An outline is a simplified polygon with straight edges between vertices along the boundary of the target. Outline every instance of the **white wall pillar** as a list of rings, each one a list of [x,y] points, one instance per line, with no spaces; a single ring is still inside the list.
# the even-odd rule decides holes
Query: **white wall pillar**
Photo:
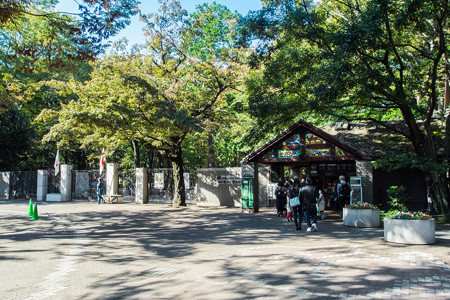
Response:
[[[259,163],[254,163],[254,176],[253,191],[254,195],[253,206],[253,211],[254,213],[259,212],[260,202],[260,194],[259,171]]]
[[[115,163],[107,163],[106,170],[106,193],[109,195],[117,195],[118,193],[119,182],[118,177],[118,170],[119,164]]]
[[[135,195],[135,199],[136,203],[144,204],[148,203],[148,169],[146,168],[136,168],[136,180]]]
[[[363,201],[369,203],[374,203],[373,188],[373,167],[371,161],[356,161],[356,174],[361,177],[361,178]]]
[[[46,197],[48,189],[48,171],[46,170],[38,170],[37,177],[37,195],[36,200],[39,201],[46,201]]]
[[[7,200],[9,199],[10,189],[10,172],[0,172],[0,199],[3,200]]]
[[[61,200],[62,202],[67,201],[71,201],[72,199],[72,166],[70,165],[66,165],[62,164],[64,165],[60,165],[60,174],[61,172],[60,186]]]
[[[258,193],[259,199],[259,205],[260,207],[265,206],[269,206],[269,202],[267,192],[267,188],[270,182],[270,169],[268,168],[258,168],[259,173],[258,180],[259,189]]]

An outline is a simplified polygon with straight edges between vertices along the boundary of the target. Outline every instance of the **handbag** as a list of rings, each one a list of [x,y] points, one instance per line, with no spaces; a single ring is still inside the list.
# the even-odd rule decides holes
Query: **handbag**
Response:
[[[290,206],[293,207],[299,206],[301,204],[300,201],[300,189],[299,191],[299,195],[296,197],[290,198],[289,201]]]

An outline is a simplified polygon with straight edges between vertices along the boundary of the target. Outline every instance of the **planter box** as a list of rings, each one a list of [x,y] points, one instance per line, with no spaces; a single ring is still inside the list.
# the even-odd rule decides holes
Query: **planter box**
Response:
[[[389,242],[397,243],[410,244],[431,244],[435,243],[435,219],[423,220],[413,220],[391,219],[384,219],[384,239]]]
[[[53,202],[61,202],[61,194],[47,194],[46,197],[46,201]]]
[[[362,227],[380,227],[380,209],[359,209],[343,208],[343,221],[345,226]]]

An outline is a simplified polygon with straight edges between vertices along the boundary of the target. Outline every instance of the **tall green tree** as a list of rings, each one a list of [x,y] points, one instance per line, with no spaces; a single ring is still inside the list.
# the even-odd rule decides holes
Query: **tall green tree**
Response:
[[[84,1],[79,4],[80,14],[59,13],[53,9],[58,1],[14,0],[0,2],[0,109],[17,102],[29,100],[39,87],[41,81],[56,78],[63,79],[65,71],[73,74],[83,62],[93,59],[108,46],[103,41],[123,29],[130,21],[131,16],[137,14],[137,6],[139,2],[134,0],[120,1]]]
[[[444,138],[447,145],[450,119],[447,110],[440,116],[437,109],[444,96],[444,84],[448,74],[448,47],[449,3],[445,0],[415,1],[379,0],[327,0],[319,2],[306,0],[267,0],[263,9],[248,17],[248,31],[260,42],[259,55],[254,58],[254,65],[262,65],[264,70],[262,81],[263,93],[253,93],[253,104],[260,109],[271,96],[282,107],[297,102],[299,110],[312,110],[344,120],[371,120],[408,139],[416,157],[407,161],[398,157],[391,161],[403,166],[410,162],[425,171],[431,180],[435,202],[442,213],[449,214],[448,191],[448,179],[443,171],[448,164],[449,151],[447,146],[443,161],[440,155]],[[398,118],[404,121],[404,128],[392,127],[383,120]]]
[[[91,80],[81,83],[73,80],[66,86],[59,86],[63,93],[75,93],[79,99],[70,102],[57,112],[58,122],[46,137],[47,140],[56,139],[64,143],[72,139],[79,140],[83,146],[98,145],[107,145],[111,152],[115,147],[134,139],[149,149],[156,150],[165,158],[172,162],[175,190],[173,205],[185,205],[185,189],[183,177],[184,168],[183,147],[188,148],[189,141],[194,141],[199,133],[215,118],[226,94],[238,84],[242,73],[242,56],[237,50],[232,59],[218,61],[216,57],[201,57],[190,54],[191,44],[187,42],[192,36],[186,11],[182,9],[178,1],[162,1],[159,13],[144,16],[148,38],[147,53],[131,55],[113,55],[93,64],[94,70],[91,75]],[[51,111],[47,111],[41,115],[42,119],[56,115]]]
[[[131,16],[137,13],[137,0],[119,1],[79,1],[80,13],[76,14],[55,11],[55,6],[58,1],[46,0],[11,0],[0,2],[0,113],[18,110],[20,115],[25,115],[29,121],[31,130],[26,143],[19,144],[19,139],[10,140],[8,145],[20,149],[21,163],[10,160],[10,164],[2,164],[2,168],[6,170],[43,168],[50,166],[56,151],[55,145],[41,145],[42,136],[47,133],[53,121],[46,122],[32,122],[43,108],[59,109],[61,102],[66,103],[70,98],[58,96],[53,89],[46,86],[46,81],[53,79],[66,80],[73,77],[81,81],[87,80],[92,69],[88,63],[102,53],[107,45],[104,40],[115,34],[129,23]],[[76,167],[86,167],[86,156],[73,143],[65,152],[65,158]]]

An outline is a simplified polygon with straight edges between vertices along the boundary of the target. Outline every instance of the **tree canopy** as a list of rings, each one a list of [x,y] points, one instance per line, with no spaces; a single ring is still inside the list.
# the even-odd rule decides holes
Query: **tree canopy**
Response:
[[[182,150],[188,141],[194,141],[197,137],[217,116],[218,111],[225,101],[225,96],[238,85],[243,71],[242,56],[247,54],[239,49],[227,49],[234,55],[228,55],[229,59],[219,61],[214,53],[209,57],[191,54],[190,47],[195,43],[188,43],[197,37],[190,24],[195,24],[194,29],[200,25],[187,18],[187,13],[182,9],[178,1],[162,1],[162,5],[159,13],[142,17],[147,23],[146,29],[148,34],[147,53],[121,55],[117,54],[107,57],[92,65],[94,69],[91,75],[91,80],[82,83],[72,80],[67,84],[54,84],[64,93],[74,93],[78,97],[63,106],[57,115],[48,110],[42,114],[41,119],[54,115],[58,117],[58,123],[52,127],[46,138],[60,140],[62,144],[73,139],[81,141],[83,146],[98,145],[107,145],[111,151],[124,142],[135,140],[146,147],[156,150],[173,163],[175,186],[174,205],[185,205],[185,190],[183,178],[184,163]],[[202,26],[210,26],[206,21]]]
[[[439,114],[438,108],[443,99],[448,65],[446,57],[448,36],[448,1],[346,0],[342,1],[328,0],[318,2],[306,0],[283,0],[279,1],[264,1],[264,8],[248,17],[248,31],[259,43],[258,53],[252,61],[254,66],[261,66],[264,72],[259,81],[263,85],[252,88],[251,103],[261,114],[267,111],[265,106],[284,108],[293,104],[300,111],[313,111],[342,120],[363,120],[375,122],[409,139],[421,164],[412,167],[420,167],[430,175],[435,198],[441,212],[448,213],[447,191],[448,181],[441,176],[443,156],[439,156],[445,130],[444,122],[448,122],[448,114]],[[395,128],[383,121],[389,119],[402,119],[405,125],[403,129]],[[268,99],[273,99],[275,103],[268,104]],[[282,110],[274,109],[275,115]],[[448,160],[448,150],[444,158]]]

